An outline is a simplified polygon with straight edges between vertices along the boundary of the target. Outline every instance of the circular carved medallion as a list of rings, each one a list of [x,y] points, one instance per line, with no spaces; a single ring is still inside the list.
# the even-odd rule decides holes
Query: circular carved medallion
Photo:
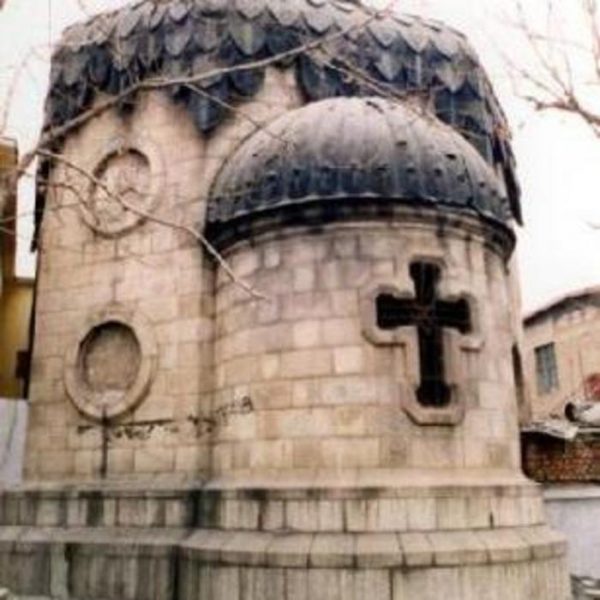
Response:
[[[86,201],[80,205],[82,217],[88,226],[97,232],[106,236],[117,236],[134,228],[152,213],[161,195],[162,179],[164,167],[160,150],[147,140],[141,139],[132,144],[127,144],[121,140],[113,141],[107,149],[102,160],[92,169],[94,178],[86,194]]]
[[[95,420],[108,420],[113,419],[136,407],[144,397],[150,386],[154,373],[157,350],[150,326],[138,316],[131,317],[124,312],[113,310],[95,316],[90,322],[84,332],[73,345],[67,356],[65,372],[65,382],[67,391],[71,399],[80,412]]]
[[[150,169],[148,159],[137,151],[130,150],[124,153],[110,156],[101,163],[95,175],[100,183],[94,185],[89,205],[90,212],[95,220],[95,226],[103,231],[112,233],[120,231],[133,225],[143,218],[141,213],[145,213],[151,208],[149,200],[150,180]]]

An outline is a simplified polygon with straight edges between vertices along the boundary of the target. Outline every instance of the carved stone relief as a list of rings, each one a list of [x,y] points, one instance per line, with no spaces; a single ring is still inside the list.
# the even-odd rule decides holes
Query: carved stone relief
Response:
[[[95,165],[90,168],[93,173],[93,179],[90,183],[85,195],[85,200],[80,206],[82,216],[86,224],[99,234],[110,237],[122,235],[140,224],[153,213],[163,193],[164,166],[161,152],[157,145],[149,140],[142,138],[127,142],[121,139],[114,140],[103,150],[103,158]]]
[[[65,366],[65,385],[69,396],[79,411],[89,418],[98,421],[110,420],[132,410],[145,398],[154,377],[157,349],[151,326],[139,315],[134,315],[117,308],[111,308],[96,315],[87,323],[67,354]]]

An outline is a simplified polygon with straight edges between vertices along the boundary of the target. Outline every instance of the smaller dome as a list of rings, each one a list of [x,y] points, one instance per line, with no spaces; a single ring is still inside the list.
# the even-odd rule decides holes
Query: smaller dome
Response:
[[[422,107],[379,98],[334,98],[313,103],[285,114],[243,142],[226,163],[215,180],[208,206],[208,234],[218,239],[240,237],[242,230],[248,231],[248,221],[266,219],[280,225],[291,221],[318,224],[319,218],[325,221],[367,214],[384,215],[383,207],[396,203],[478,216],[506,226],[511,218],[502,182],[473,147],[456,132]]]

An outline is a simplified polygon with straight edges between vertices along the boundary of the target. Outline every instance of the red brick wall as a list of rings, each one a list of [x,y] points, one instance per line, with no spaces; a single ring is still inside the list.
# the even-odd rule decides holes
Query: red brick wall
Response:
[[[522,463],[525,474],[532,479],[540,483],[551,482],[585,482],[600,481],[600,436],[580,435],[573,441],[565,441],[535,433],[522,434]]]

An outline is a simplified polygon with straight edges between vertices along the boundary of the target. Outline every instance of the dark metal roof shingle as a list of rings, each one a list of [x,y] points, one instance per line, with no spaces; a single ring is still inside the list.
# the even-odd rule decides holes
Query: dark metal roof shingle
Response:
[[[45,128],[57,128],[88,108],[97,92],[120,94],[130,86],[149,77],[201,76],[199,65],[205,70],[237,66],[246,62],[268,58],[298,48],[298,54],[276,62],[276,66],[296,65],[298,82],[308,101],[337,96],[429,94],[437,98],[438,116],[454,127],[477,148],[488,163],[499,163],[510,189],[513,215],[520,220],[519,193],[504,115],[475,54],[463,36],[440,23],[409,16],[377,14],[357,2],[349,0],[179,0],[157,3],[153,0],[142,0],[116,11],[95,17],[88,22],[68,29],[53,59],[51,85],[48,97]],[[177,88],[172,95],[187,106],[199,128],[205,132],[217,126],[227,110]],[[237,73],[221,80],[218,87],[219,99],[230,102],[237,96],[247,96],[258,91],[262,75]],[[304,44],[329,38],[334,31],[344,33],[328,43],[327,52],[318,47],[310,56],[302,49]]]

